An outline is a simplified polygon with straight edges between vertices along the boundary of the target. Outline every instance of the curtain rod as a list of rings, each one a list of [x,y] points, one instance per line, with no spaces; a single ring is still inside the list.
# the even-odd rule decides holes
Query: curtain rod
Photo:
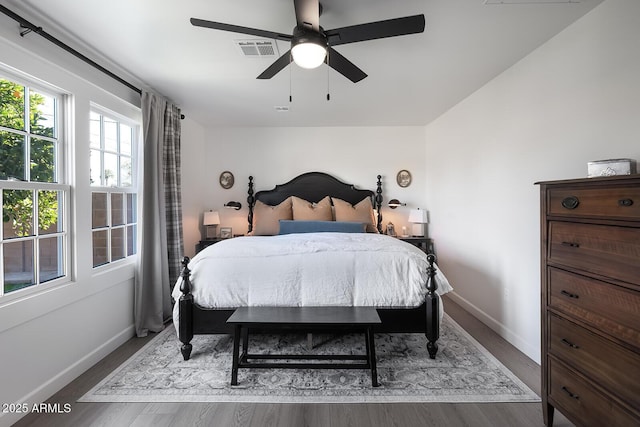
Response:
[[[30,32],[34,32],[86,63],[107,75],[113,79],[126,86],[141,95],[142,95],[142,90],[117,75],[94,61],[66,44],[55,37],[44,31],[42,27],[38,27],[24,18],[15,13],[4,6],[0,4],[0,11],[14,20],[17,21],[24,30],[20,32],[20,36],[23,37]],[[185,115],[180,115],[183,120]]]
[[[30,32],[35,32],[52,43],[65,50],[100,71],[140,94],[142,94],[141,89],[133,85],[104,67],[79,52],[48,33],[44,31],[42,27],[38,27],[24,18],[18,15],[4,6],[0,4],[0,11],[19,23],[21,28],[26,29],[19,34],[23,37]]]

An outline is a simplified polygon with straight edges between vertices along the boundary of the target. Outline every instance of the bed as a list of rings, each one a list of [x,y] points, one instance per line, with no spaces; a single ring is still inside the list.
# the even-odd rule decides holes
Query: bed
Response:
[[[176,302],[173,315],[184,359],[189,360],[192,349],[191,340],[195,334],[232,333],[226,321],[236,308],[243,306],[371,306],[376,307],[382,322],[375,332],[417,332],[426,334],[429,356],[435,359],[442,307],[439,295],[452,289],[435,264],[435,254],[428,255],[409,243],[382,234],[382,182],[378,174],[376,191],[358,189],[322,172],[308,172],[270,190],[254,192],[253,178],[249,177],[247,202],[249,206],[248,223],[249,235],[225,240],[202,250],[191,261],[187,256],[183,260],[183,271],[174,288],[172,295]]]

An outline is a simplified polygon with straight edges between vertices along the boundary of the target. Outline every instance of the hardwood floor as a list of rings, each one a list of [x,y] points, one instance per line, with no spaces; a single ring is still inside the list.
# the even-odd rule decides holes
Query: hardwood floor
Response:
[[[361,426],[365,427],[414,426],[488,426],[522,427],[543,425],[541,403],[417,404],[413,403],[367,404],[263,404],[241,403],[76,403],[76,400],[146,343],[150,338],[133,338],[49,399],[48,403],[71,404],[71,412],[64,414],[30,414],[16,423],[15,427],[36,426],[151,426],[155,427],[172,426],[310,426]],[[445,298],[446,312],[539,395],[540,389],[540,367],[452,301]],[[573,425],[556,410],[554,427],[568,427]]]

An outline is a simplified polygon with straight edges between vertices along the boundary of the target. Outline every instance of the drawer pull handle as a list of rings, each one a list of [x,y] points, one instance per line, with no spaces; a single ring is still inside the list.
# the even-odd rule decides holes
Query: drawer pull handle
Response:
[[[578,198],[574,196],[568,196],[563,199],[561,203],[562,206],[567,209],[572,210],[578,207],[579,203],[580,203]]]
[[[579,298],[579,295],[574,294],[566,291],[562,289],[561,294],[570,298],[577,299]]]
[[[579,248],[581,244],[573,242],[569,242],[563,241],[561,244],[564,246],[572,247],[577,248]]]
[[[567,340],[567,339],[564,338],[560,341],[564,344],[574,349],[578,349],[580,348],[579,346],[574,344]]]
[[[626,198],[628,199],[620,199],[618,202],[619,206],[628,207],[632,206],[634,202],[632,201],[634,200],[630,199]]]
[[[580,399],[581,398],[577,395],[568,390],[565,386],[561,386],[563,387],[561,389],[568,395],[572,398],[579,401]]]

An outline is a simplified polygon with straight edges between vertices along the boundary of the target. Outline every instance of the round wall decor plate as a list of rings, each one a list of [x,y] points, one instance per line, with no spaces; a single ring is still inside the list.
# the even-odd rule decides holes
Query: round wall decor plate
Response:
[[[221,173],[219,178],[219,182],[222,188],[226,189],[230,189],[234,184],[234,178],[233,174],[229,171],[225,171]]]
[[[397,173],[396,180],[398,185],[403,188],[407,187],[411,184],[412,178],[411,173],[407,170],[402,170]]]

